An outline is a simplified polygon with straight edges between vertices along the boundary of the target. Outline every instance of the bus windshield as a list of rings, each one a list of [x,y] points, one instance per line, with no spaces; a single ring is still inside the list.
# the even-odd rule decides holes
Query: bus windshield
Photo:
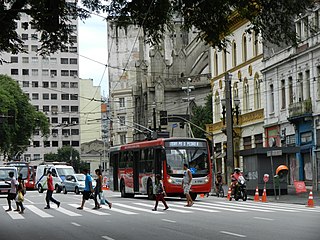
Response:
[[[199,175],[203,176],[209,173],[209,166],[207,148],[167,148],[166,153],[167,173],[172,176],[182,176],[184,171],[182,166],[186,163],[194,176]]]

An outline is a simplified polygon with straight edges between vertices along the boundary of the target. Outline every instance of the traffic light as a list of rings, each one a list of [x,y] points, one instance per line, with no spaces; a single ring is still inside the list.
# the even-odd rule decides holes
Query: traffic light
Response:
[[[168,123],[167,115],[167,111],[160,111],[160,125],[167,125]]]

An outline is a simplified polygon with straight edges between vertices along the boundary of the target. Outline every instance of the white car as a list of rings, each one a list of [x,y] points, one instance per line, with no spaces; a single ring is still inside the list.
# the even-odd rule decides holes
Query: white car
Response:
[[[9,172],[14,172],[14,175],[17,180],[17,169],[16,167],[8,166],[0,166],[0,195],[8,194],[8,193],[11,188],[10,181]]]
[[[67,194],[67,192],[74,192],[77,194],[84,191],[85,183],[85,177],[87,177],[83,174],[74,174],[70,175],[67,175],[62,183],[62,190],[64,194]],[[93,180],[92,184],[94,188],[95,186],[95,181]]]

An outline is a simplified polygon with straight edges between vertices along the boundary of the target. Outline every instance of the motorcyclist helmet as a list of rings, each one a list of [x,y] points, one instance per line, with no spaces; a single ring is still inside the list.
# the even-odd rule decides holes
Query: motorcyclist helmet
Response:
[[[234,173],[240,173],[241,172],[240,168],[235,168],[234,171]]]

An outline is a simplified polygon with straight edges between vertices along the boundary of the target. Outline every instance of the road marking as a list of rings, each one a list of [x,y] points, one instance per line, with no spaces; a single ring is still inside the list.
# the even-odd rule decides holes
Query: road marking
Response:
[[[177,222],[172,220],[166,219],[160,219],[163,221],[172,223],[176,223]]]
[[[8,213],[8,214],[11,218],[16,220],[17,219],[24,219],[24,217],[20,214],[17,212],[11,211],[6,212]],[[3,206],[3,209],[7,209],[7,207],[5,206]]]
[[[257,217],[253,217],[256,219],[269,221],[273,221],[274,219],[269,218]]]
[[[189,208],[193,210],[203,211],[206,212],[210,212],[212,213],[221,212],[217,210],[205,209],[201,208],[192,206],[193,207],[185,207],[180,205],[172,204],[171,202],[170,206],[172,206],[182,208],[187,208],[187,209]],[[178,204],[184,204],[186,203],[182,203],[176,202]]]
[[[60,207],[58,208],[56,208],[54,209],[60,212],[69,216],[82,216],[82,215],[68,210],[64,208]]]
[[[102,216],[111,215],[108,213],[102,212],[98,210],[95,210],[84,207],[83,210],[78,210],[80,211],[84,211],[97,215]],[[76,208],[80,205],[77,204],[68,204],[71,206]]]
[[[82,226],[80,224],[73,222],[70,223],[73,225],[78,227]]]
[[[113,203],[113,205],[121,206],[122,207],[131,209],[139,211],[147,212],[153,214],[164,214],[163,212],[153,211],[147,209],[134,207],[133,206],[129,206],[124,204],[118,203]]]
[[[33,204],[35,203],[30,200],[26,198],[23,199],[31,204]]]
[[[258,207],[258,208],[250,206],[246,205],[248,206],[241,205],[243,206],[239,205],[236,205],[228,202],[224,203],[225,202],[220,202],[218,203],[224,206],[224,207],[231,208],[242,209],[255,211],[266,212],[275,212],[275,211],[264,209],[262,209]]]
[[[268,203],[261,203],[257,206],[263,206],[263,205],[272,207],[274,206],[278,208],[282,208],[296,210],[300,211],[313,212],[320,212],[320,209],[309,209],[302,205],[296,204],[295,205],[291,204],[274,203],[266,202]]]
[[[230,232],[225,231],[221,231],[219,232],[225,234],[239,237],[244,238],[247,236],[239,234],[238,234]]]
[[[109,207],[102,205],[100,206],[104,209],[107,209],[114,212],[117,212],[128,215],[135,215],[139,213],[137,213],[128,211],[119,209],[112,207],[110,210]]]
[[[47,213],[32,205],[26,205],[25,207],[29,209],[29,210],[33,212],[39,216],[43,218],[49,218],[53,217],[53,216]]]
[[[112,238],[107,236],[102,236],[103,239],[110,240],[116,240]]]
[[[172,211],[182,213],[192,213],[192,211],[178,209],[174,209],[169,206],[169,209],[165,210],[168,211]],[[142,203],[133,203],[135,204],[148,207],[153,208],[154,206],[154,205]]]
[[[223,210],[237,212],[246,212],[248,211],[238,209],[226,208],[222,206],[220,206],[216,204],[209,203],[197,202],[196,205],[200,204],[201,205],[204,207],[209,208]]]

